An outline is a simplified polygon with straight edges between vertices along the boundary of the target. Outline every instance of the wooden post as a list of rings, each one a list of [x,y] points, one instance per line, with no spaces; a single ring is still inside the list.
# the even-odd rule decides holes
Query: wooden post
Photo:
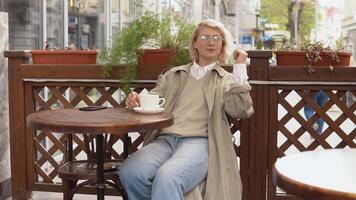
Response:
[[[244,191],[245,194],[247,192],[249,200],[266,199],[267,182],[268,152],[268,134],[269,100],[269,85],[263,85],[251,84],[252,86],[251,96],[253,100],[255,113],[249,120],[249,127],[245,127],[250,129],[249,134],[249,156],[248,154],[249,164],[248,191]],[[269,72],[269,60],[272,56],[272,51],[249,51],[247,56],[251,59],[249,71],[249,80],[258,80],[267,81]]]
[[[24,90],[24,85],[21,77],[19,71],[21,65],[29,62],[30,53],[27,51],[5,51],[4,55],[8,58],[8,67],[9,107],[10,144],[11,162],[11,173],[12,195],[12,199],[27,199],[32,197],[32,193],[28,188],[29,183],[28,182],[27,166],[31,158],[27,158],[26,147],[26,128],[24,125],[26,124],[25,117]]]

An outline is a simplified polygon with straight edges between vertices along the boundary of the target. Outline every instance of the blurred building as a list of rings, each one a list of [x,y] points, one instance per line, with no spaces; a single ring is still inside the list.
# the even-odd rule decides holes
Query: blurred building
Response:
[[[343,10],[344,14],[342,21],[342,35],[345,40],[345,48],[351,51],[352,51],[354,60],[356,59],[356,12],[355,10],[356,0],[345,0],[345,5]]]
[[[278,24],[269,23],[265,23],[264,26],[264,37],[263,39],[264,43],[264,47],[268,49],[277,49],[283,46],[290,38],[290,31],[285,30],[281,30],[280,25]]]
[[[2,4],[5,4],[9,17],[9,21],[10,49],[15,49],[19,50],[28,49],[42,49],[46,43],[51,48],[63,48],[71,44],[84,49],[98,49],[110,46],[113,37],[124,27],[129,25],[133,20],[137,18],[146,10],[150,10],[156,13],[174,15],[184,18],[193,23],[196,23],[207,17],[216,19],[224,23],[228,27],[235,37],[235,39],[248,48],[254,47],[253,32],[256,27],[256,20],[258,16],[259,8],[259,0],[2,0]]]
[[[317,36],[313,35],[314,37],[312,38],[317,38],[317,40],[321,40],[331,44],[332,45],[333,45],[335,41],[339,39],[341,36],[342,19],[344,12],[344,6],[347,7],[345,4],[345,0],[318,0],[317,9],[320,20],[318,20],[317,27]],[[352,8],[354,6],[350,5],[348,5]]]

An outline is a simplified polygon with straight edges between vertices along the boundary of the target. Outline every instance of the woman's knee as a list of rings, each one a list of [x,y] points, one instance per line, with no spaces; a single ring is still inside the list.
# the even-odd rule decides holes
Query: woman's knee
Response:
[[[120,179],[122,182],[126,182],[130,180],[134,180],[140,177],[139,173],[140,173],[139,167],[132,162],[124,162],[119,168],[119,173]]]
[[[123,163],[119,168],[119,173],[120,181],[124,183],[125,182],[126,182],[133,177],[133,174],[135,174],[134,170],[128,166],[127,167],[126,163]]]
[[[119,175],[121,182],[126,183],[133,183],[142,182],[146,183],[147,182],[151,179],[150,174],[152,174],[148,171],[148,167],[142,163],[138,162],[133,161],[135,160],[131,160],[127,162],[125,162],[120,166],[119,171]]]
[[[179,177],[181,177],[173,171],[169,169],[165,168],[160,168],[157,172],[157,173],[154,179],[154,182],[156,182],[156,184],[164,184],[162,185],[168,184],[172,184],[179,185],[180,181]]]

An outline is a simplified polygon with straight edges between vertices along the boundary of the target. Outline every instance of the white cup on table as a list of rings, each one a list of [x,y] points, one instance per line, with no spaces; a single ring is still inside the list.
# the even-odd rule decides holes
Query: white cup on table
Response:
[[[165,99],[163,98],[159,98],[159,95],[151,94],[141,94],[139,98],[139,100],[140,106],[142,110],[156,110],[160,108],[165,103]]]

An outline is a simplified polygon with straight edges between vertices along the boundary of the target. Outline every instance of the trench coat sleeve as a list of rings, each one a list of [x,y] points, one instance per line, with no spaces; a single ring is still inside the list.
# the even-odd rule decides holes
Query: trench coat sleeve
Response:
[[[247,80],[242,83],[241,85],[233,84],[232,83],[232,78],[229,78],[226,84],[224,89],[226,92],[226,97],[224,105],[225,113],[234,118],[245,119],[249,118],[254,112],[253,105],[253,103],[250,95],[251,87]]]

